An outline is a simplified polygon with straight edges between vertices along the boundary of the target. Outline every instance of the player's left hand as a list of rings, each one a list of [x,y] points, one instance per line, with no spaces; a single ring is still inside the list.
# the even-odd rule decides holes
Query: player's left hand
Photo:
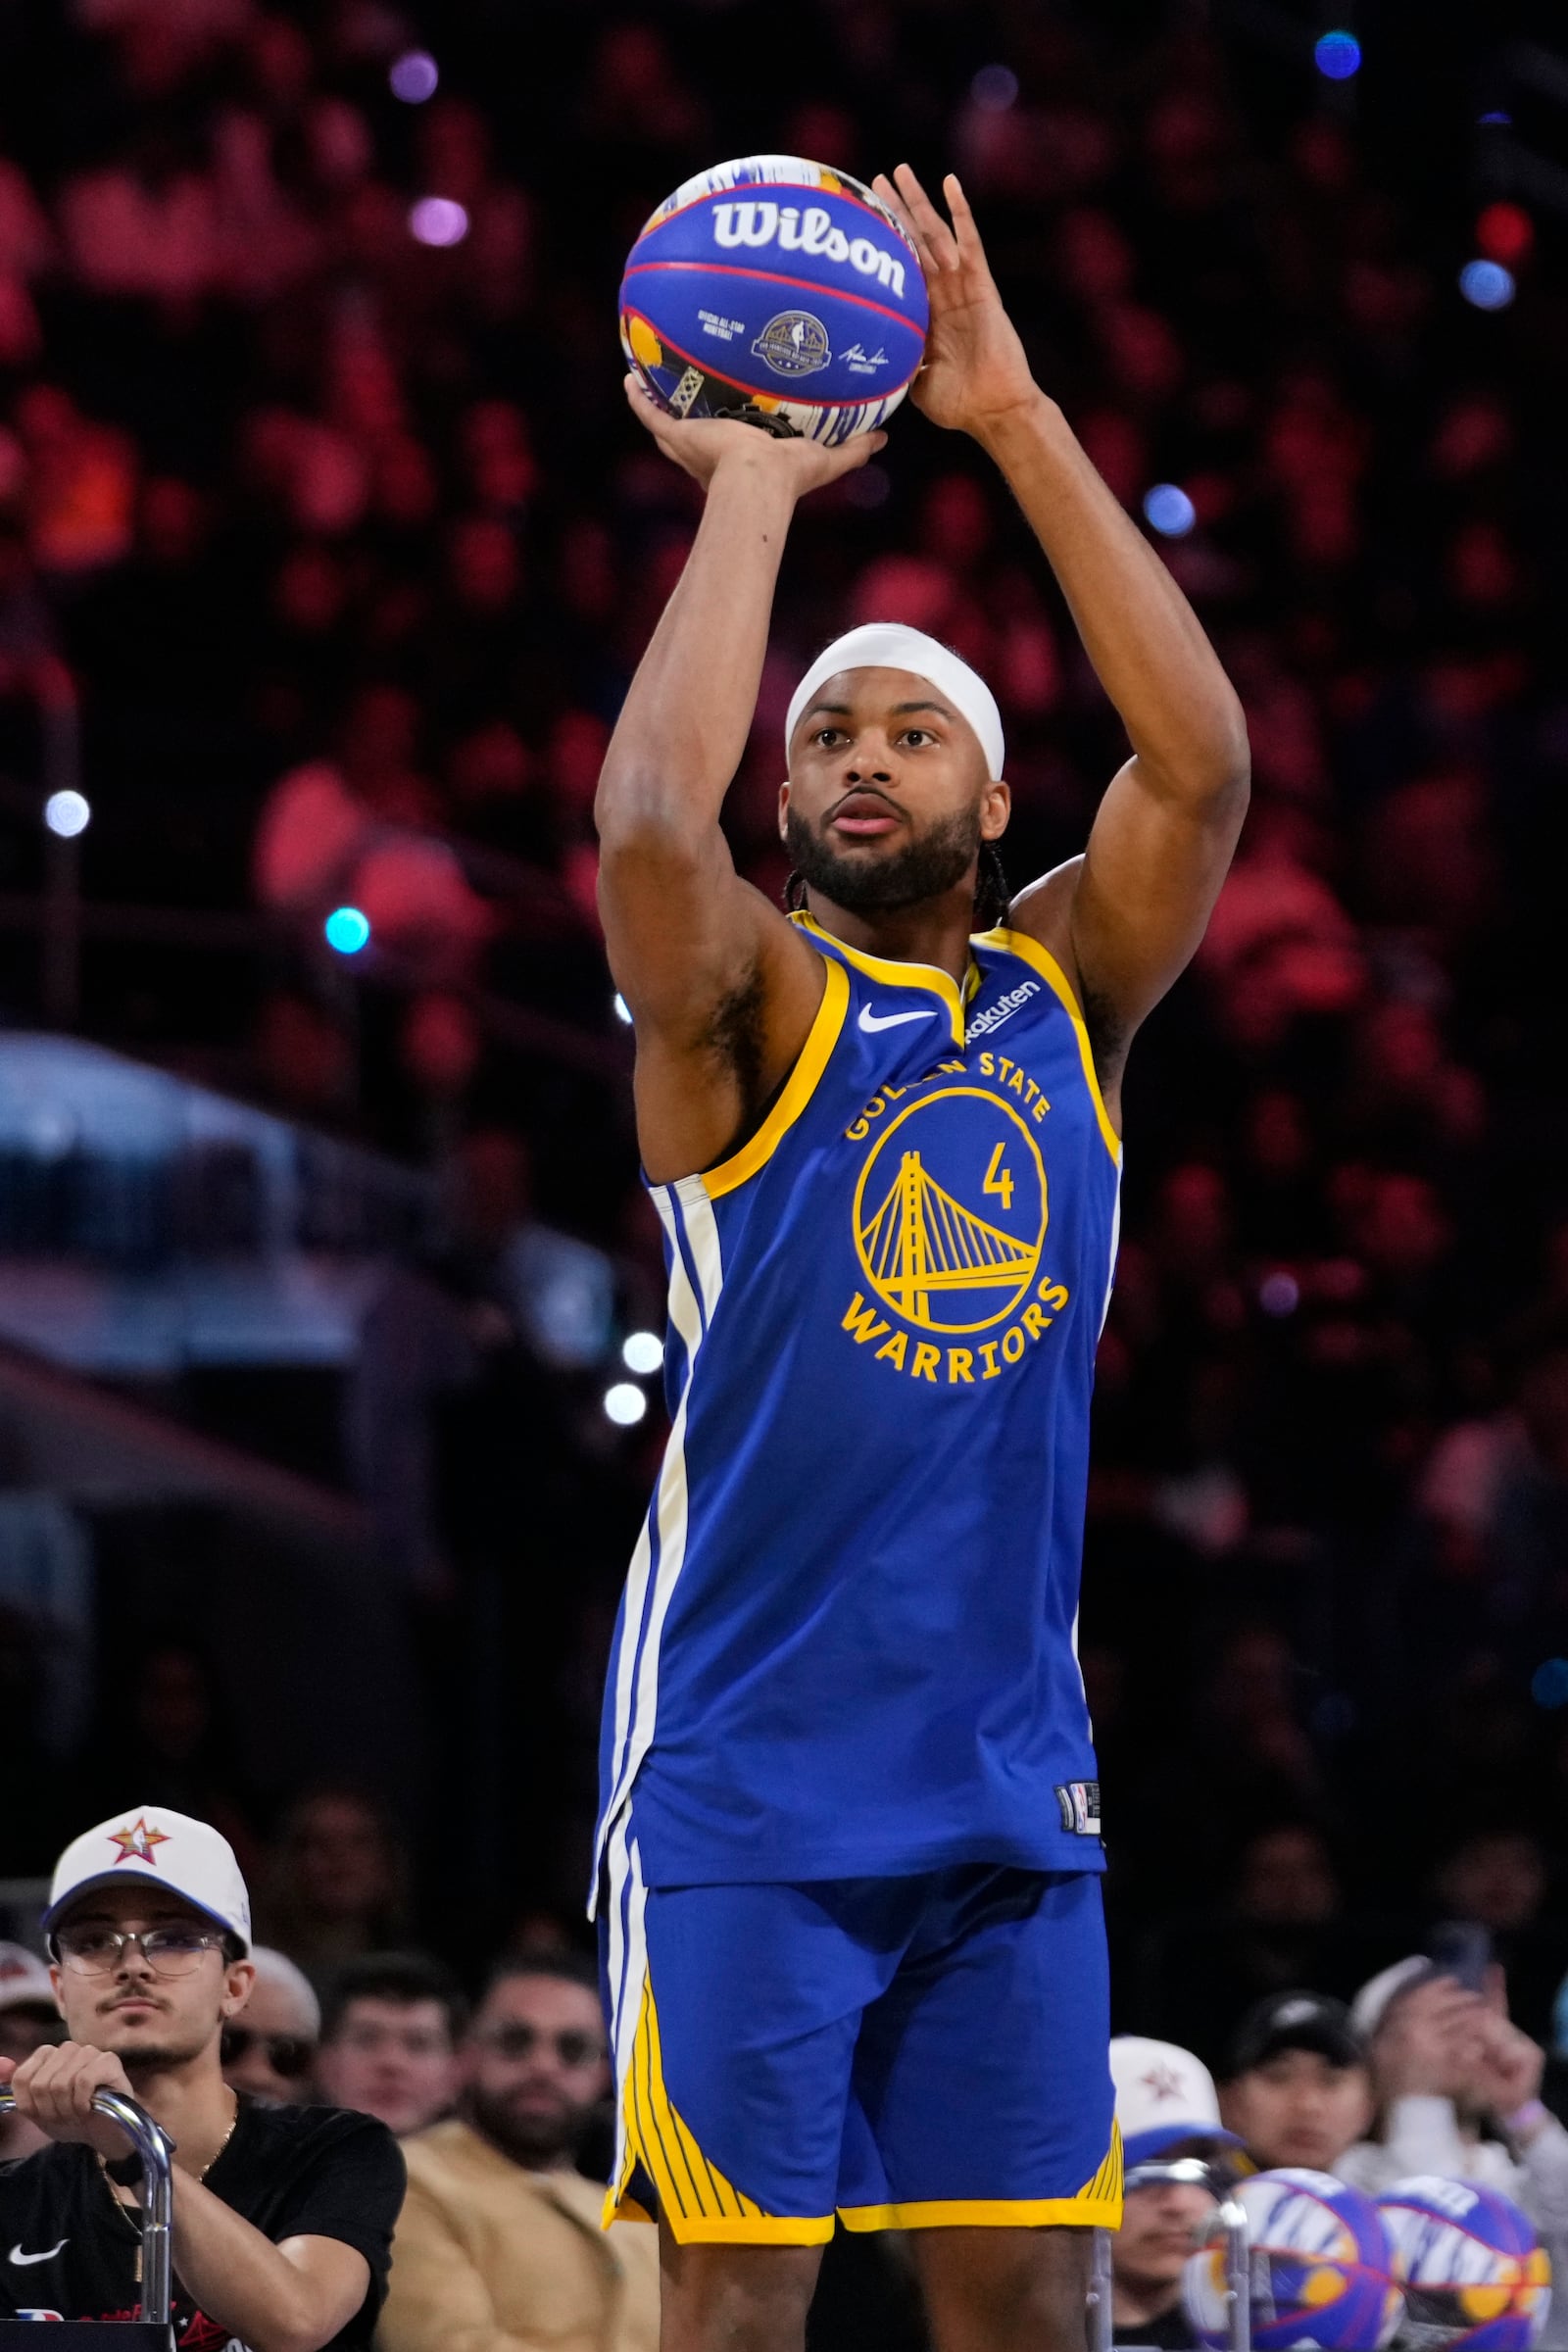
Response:
[[[1026,408],[1039,397],[1024,350],[992,277],[974,218],[956,174],[947,174],[942,186],[952,219],[946,221],[907,164],[899,166],[891,179],[880,173],[872,183],[877,196],[898,216],[916,246],[928,289],[930,320],[925,362],[910,389],[913,401],[937,425],[981,437],[1010,413]]]

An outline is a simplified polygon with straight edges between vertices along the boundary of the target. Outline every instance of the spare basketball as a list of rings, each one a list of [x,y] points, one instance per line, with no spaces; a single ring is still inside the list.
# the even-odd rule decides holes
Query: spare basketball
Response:
[[[1328,2175],[1305,2169],[1284,2169],[1245,2179],[1236,2192],[1248,2215],[1250,2234],[1251,2343],[1261,2352],[1299,2352],[1302,2347],[1333,2348],[1333,2352],[1378,2352],[1394,2335],[1403,2310],[1389,2239],[1377,2206],[1365,2194]],[[1224,2249],[1212,2245],[1190,2258],[1183,2278],[1187,2316],[1200,2345],[1219,2348],[1229,2341]]]
[[[1379,2206],[1401,2273],[1406,2304],[1406,2337],[1429,2352],[1440,2346],[1463,2346],[1474,2352],[1530,2352],[1544,2328],[1550,2302],[1550,2264],[1532,2223],[1518,2206],[1494,2189],[1440,2177],[1416,2177],[1397,2183],[1379,2198]]]
[[[871,190],[845,173],[789,156],[760,156],[727,163],[684,182],[653,215],[630,252],[620,291],[620,335],[627,360],[667,410],[681,417],[739,416],[772,430],[835,444],[879,426],[899,404],[921,362],[929,313],[919,259],[902,226]]]

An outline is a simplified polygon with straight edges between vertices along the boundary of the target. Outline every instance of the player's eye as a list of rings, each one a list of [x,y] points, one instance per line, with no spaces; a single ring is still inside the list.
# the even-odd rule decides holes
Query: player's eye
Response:
[[[821,749],[833,748],[836,741],[849,740],[842,729],[830,726],[826,726],[815,731],[812,739]]]
[[[904,731],[902,739],[906,744],[914,744],[917,749],[921,743],[934,742],[936,738],[932,732],[922,727],[911,727]]]

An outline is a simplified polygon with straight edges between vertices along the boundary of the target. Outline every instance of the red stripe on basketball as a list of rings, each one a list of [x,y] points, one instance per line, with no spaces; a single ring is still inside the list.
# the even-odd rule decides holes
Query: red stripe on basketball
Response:
[[[628,263],[622,282],[638,273],[662,270],[699,270],[707,274],[738,275],[856,304],[887,318],[918,337],[922,330],[907,317],[858,294],[759,269],[716,263],[705,259],[698,261],[675,260]]]
[[[793,396],[760,391],[758,387],[728,376],[708,362],[676,346],[658,323],[644,314],[625,310],[620,316],[636,318],[656,335],[664,349],[701,372],[743,393],[750,400],[777,398],[781,401],[792,400]],[[872,408],[904,386],[890,386],[887,390],[857,398],[797,400],[794,405],[823,410],[841,410],[859,407]]]

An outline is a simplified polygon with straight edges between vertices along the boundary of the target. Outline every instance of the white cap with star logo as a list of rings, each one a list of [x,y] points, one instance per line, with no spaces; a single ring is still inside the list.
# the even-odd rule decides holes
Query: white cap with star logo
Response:
[[[1211,2075],[1195,2054],[1177,2045],[1144,2036],[1114,2036],[1109,2045],[1109,2062],[1115,2092],[1115,2112],[1128,2168],[1174,2152],[1193,2141],[1195,2154],[1242,2143],[1222,2126],[1216,2090]]]
[[[225,1929],[248,1953],[252,1937],[248,1891],[231,1845],[215,1828],[172,1809],[148,1805],[114,1816],[74,1839],[58,1859],[41,1927],[50,1936],[68,1906],[87,1890],[135,1879],[160,1885]]]

